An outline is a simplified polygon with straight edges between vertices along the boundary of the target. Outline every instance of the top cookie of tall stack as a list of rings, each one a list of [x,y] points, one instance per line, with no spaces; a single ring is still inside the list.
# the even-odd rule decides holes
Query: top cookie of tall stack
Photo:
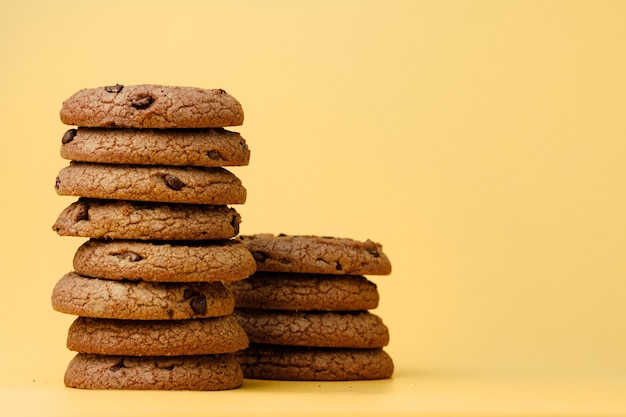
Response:
[[[63,103],[61,111],[61,120],[64,124],[91,127],[160,128],[205,128],[242,125],[244,117],[240,103],[222,89],[203,89],[190,87],[146,85],[123,86],[118,84],[113,86],[80,90]]]

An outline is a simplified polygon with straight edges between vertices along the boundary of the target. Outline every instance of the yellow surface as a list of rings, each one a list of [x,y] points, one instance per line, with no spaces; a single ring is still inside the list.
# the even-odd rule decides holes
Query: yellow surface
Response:
[[[0,124],[2,128],[0,175],[3,238],[0,242],[0,415],[270,415],[322,414],[400,415],[626,415],[626,1],[188,1],[0,1]],[[328,384],[247,381],[243,389],[221,393],[169,393],[87,392],[63,388],[62,375],[72,354],[65,349],[65,335],[73,318],[51,310],[49,296],[56,281],[71,268],[72,255],[83,239],[58,237],[51,230],[52,223],[73,198],[56,196],[53,187],[56,172],[68,163],[59,157],[60,138],[65,130],[57,115],[62,101],[80,88],[114,84],[156,83],[225,89],[241,101],[247,118],[240,130],[252,150],[250,166],[233,169],[248,189],[248,201],[237,209],[243,217],[242,232],[332,235],[381,241],[395,268],[390,277],[371,277],[379,286],[382,301],[377,311],[391,330],[389,350],[396,363],[396,375],[391,381]]]

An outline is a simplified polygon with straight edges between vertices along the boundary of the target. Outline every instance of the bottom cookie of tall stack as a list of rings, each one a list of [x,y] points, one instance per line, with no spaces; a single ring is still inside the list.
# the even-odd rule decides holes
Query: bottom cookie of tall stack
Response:
[[[383,349],[389,343],[389,333],[381,318],[370,312],[378,306],[379,297],[377,286],[362,275],[388,275],[391,271],[391,265],[380,244],[328,237],[275,235],[265,234],[239,237],[256,259],[257,272],[246,280],[226,283],[235,295],[235,316],[250,338],[250,348],[237,353],[245,378],[284,380],[370,380],[391,378],[394,367],[392,359]]]

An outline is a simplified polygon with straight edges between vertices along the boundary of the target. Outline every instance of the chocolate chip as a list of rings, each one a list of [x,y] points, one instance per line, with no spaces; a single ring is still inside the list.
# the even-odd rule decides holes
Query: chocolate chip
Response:
[[[336,263],[336,267],[335,265],[337,271],[342,271],[343,268],[341,263],[338,260]]]
[[[380,257],[380,254],[378,250],[378,246],[373,242],[369,240],[368,239],[365,243],[366,245],[366,249],[369,253],[375,257]]]
[[[77,129],[70,129],[65,132],[62,138],[62,144],[66,144],[71,142],[73,140],[77,133]]]
[[[267,254],[257,251],[253,251],[255,252],[251,252],[256,262],[263,263],[264,263],[267,258],[268,258]]]
[[[191,307],[194,312],[195,313],[199,315],[205,315],[207,310],[207,304],[206,297],[201,294],[191,299],[190,304]]]
[[[240,231],[239,224],[240,226],[240,217],[237,215],[233,215],[232,219],[231,220],[231,226],[233,227],[234,235],[238,235]]]
[[[153,100],[153,98],[149,95],[142,95],[135,98],[131,101],[131,106],[137,109],[144,109],[148,107],[152,104]]]
[[[185,288],[183,294],[184,299],[187,300],[199,294],[191,288]]]
[[[212,150],[207,153],[210,159],[215,160],[222,160],[223,158],[220,152],[219,152],[215,150]]]
[[[105,86],[104,88],[106,92],[113,93],[117,93],[121,92],[124,86],[119,84],[117,84],[113,86]]]
[[[121,369],[126,367],[124,362],[124,358],[123,357],[119,359],[119,361],[114,364],[110,369],[112,372],[116,372],[120,370]]]
[[[163,179],[166,184],[169,188],[173,190],[178,191],[185,187],[185,183],[181,180],[175,176],[170,174],[164,174]]]
[[[113,255],[121,259],[131,262],[137,262],[143,259],[144,258],[140,255],[134,252],[130,251],[125,252]]]
[[[84,201],[80,201],[75,207],[75,209],[72,216],[73,221],[75,222],[87,220],[89,219],[89,209],[90,207],[88,203]]]
[[[55,182],[55,189],[58,190],[59,190],[61,183],[61,181],[59,177],[57,175]]]

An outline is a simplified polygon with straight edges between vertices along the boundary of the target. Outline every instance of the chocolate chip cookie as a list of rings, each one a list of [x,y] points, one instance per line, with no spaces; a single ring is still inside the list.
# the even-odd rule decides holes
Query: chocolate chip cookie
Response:
[[[133,320],[179,320],[223,316],[231,314],[234,308],[234,296],[221,282],[189,283],[152,283],[141,281],[119,281],[85,277],[72,271],[61,278],[54,287],[52,295],[52,305],[54,310],[64,313],[88,317]]]
[[[364,242],[345,238],[309,236],[298,236],[263,234],[239,236],[239,238],[252,253],[257,263],[257,271],[328,274],[369,275],[386,275],[391,273],[391,265],[389,260],[382,250],[382,245],[368,240]]]
[[[87,389],[161,390],[204,390],[211,391],[233,389],[243,385],[243,374],[234,354],[185,356],[169,357],[97,355],[91,354],[79,353],[71,360],[65,373],[64,382],[67,387]]]
[[[252,256],[240,242],[235,240],[213,241],[169,241],[99,240],[91,239],[81,245],[75,253],[73,264],[76,272],[86,276],[119,280],[125,279],[158,282],[196,282],[227,281],[243,279],[255,272],[256,265]]]
[[[71,324],[68,334],[67,345],[69,350],[85,353],[112,355],[153,356],[172,356],[214,354],[234,352],[244,349],[249,345],[247,335],[232,315],[222,317],[182,320],[126,320],[79,317]]]
[[[389,333],[387,328],[379,317],[369,312],[315,312],[279,311],[236,309],[234,315],[247,333],[250,341],[256,343],[298,346],[320,347],[379,348],[387,345],[389,341]]]
[[[80,198],[62,211],[52,228],[61,236],[75,236],[104,239],[170,240],[211,240],[230,239],[238,234],[241,217],[234,208],[223,206],[188,204],[143,202],[135,201]]]
[[[362,276],[352,275],[341,275],[290,273],[276,273],[259,271],[244,280],[225,283],[235,296],[237,308],[306,311],[343,311],[368,310],[378,308],[379,296],[376,285]]]
[[[103,199],[114,199],[140,201],[221,205],[242,204],[246,201],[246,190],[239,179],[231,172],[221,167],[214,168],[103,164],[71,161],[69,166],[62,169],[56,178],[55,189],[59,195],[79,196]]]
[[[250,152],[245,140],[237,133],[220,128],[212,129],[152,129],[88,128],[80,127],[76,129],[70,129],[62,137],[61,156],[66,159],[87,162],[116,164],[163,165],[212,167],[221,166],[243,166],[249,164]]]
[[[394,365],[392,359],[386,352],[379,348],[369,349],[338,349],[251,344],[249,348],[237,353],[245,378],[258,379],[299,381],[331,381],[354,380],[373,380],[390,378],[394,370]]]
[[[153,128],[209,128],[242,125],[244,118],[244,114],[240,103],[233,97],[221,89],[205,89],[188,87],[153,85],[121,85],[117,84],[98,88],[81,89],[63,102],[60,114],[61,120],[64,124],[90,127]]]

